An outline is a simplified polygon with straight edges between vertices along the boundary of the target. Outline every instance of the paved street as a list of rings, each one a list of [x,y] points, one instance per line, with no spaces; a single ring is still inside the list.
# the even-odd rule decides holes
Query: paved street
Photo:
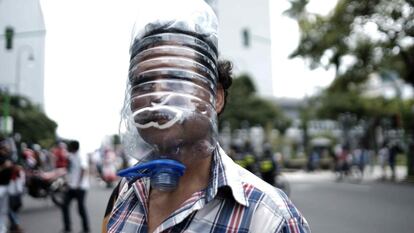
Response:
[[[368,179],[361,183],[354,183],[350,181],[346,181],[339,183],[334,181],[333,176],[328,172],[318,172],[310,174],[303,172],[296,172],[285,175],[291,181],[291,197],[294,202],[307,218],[314,233],[371,233],[386,232],[413,233],[414,223],[412,215],[414,211],[414,185],[400,183],[396,184],[388,182],[379,182],[373,179]],[[27,197],[24,202],[25,207],[21,213],[22,224],[28,233],[57,233],[62,229],[61,222],[61,213],[51,202],[34,199]],[[87,200],[89,213],[93,232],[100,232],[100,223],[110,191],[102,186],[94,184],[89,192]],[[80,232],[80,225],[76,210],[76,205],[72,205],[72,213],[75,233]]]
[[[313,232],[320,233],[380,233],[385,232],[412,233],[414,228],[414,223],[412,215],[414,212],[414,186],[376,183],[370,184],[337,183],[333,182],[323,183],[310,183],[302,182],[293,184],[292,197],[293,201],[306,217],[310,224]]]
[[[377,168],[373,173],[360,183],[350,180],[346,180],[342,182],[336,182],[333,174],[329,172],[318,172],[310,174],[303,172],[297,172],[286,175],[291,183],[291,198],[296,205],[306,217],[311,226],[312,231],[316,233],[378,233],[387,232],[412,233],[414,228],[414,223],[412,216],[414,212],[414,184],[407,184],[400,181],[399,183],[383,182],[377,181],[380,175]],[[397,173],[397,179],[401,180],[406,170],[400,168]]]
[[[62,224],[62,217],[61,212],[50,200],[34,199],[30,197],[26,197],[24,200],[24,206],[20,215],[22,224],[27,233],[59,233],[63,229]],[[87,195],[87,205],[91,226],[91,232],[96,233],[101,232],[101,222],[106,206],[106,202],[112,190],[105,188],[105,186],[94,183],[89,191]],[[79,217],[77,213],[77,209],[76,202],[73,202],[71,208],[71,213],[73,225],[73,232],[77,233],[81,231],[81,226]]]

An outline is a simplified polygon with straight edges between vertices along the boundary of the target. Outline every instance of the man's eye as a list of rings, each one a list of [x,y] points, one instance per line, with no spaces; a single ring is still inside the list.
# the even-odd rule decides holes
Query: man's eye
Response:
[[[148,83],[144,85],[141,85],[143,86],[137,88],[137,91],[141,94],[143,94],[156,91],[158,87],[159,90],[160,87],[155,84]]]
[[[200,102],[196,104],[198,111],[202,112],[203,113],[207,111],[208,109],[205,103]]]
[[[146,92],[154,90],[154,84],[147,84],[149,85],[145,85],[142,89],[142,91]]]

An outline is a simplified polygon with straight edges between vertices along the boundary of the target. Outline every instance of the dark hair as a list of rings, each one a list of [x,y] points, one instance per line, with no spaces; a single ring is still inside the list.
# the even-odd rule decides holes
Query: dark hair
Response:
[[[203,34],[195,32],[190,31],[180,27],[175,21],[168,21],[170,22],[154,23],[150,23],[145,26],[145,32],[142,36],[142,39],[143,38],[163,33],[176,33],[189,35],[197,38],[203,41],[209,45],[216,55],[218,54],[218,49],[214,43],[210,38],[209,40],[209,34]]]
[[[77,140],[73,140],[69,142],[67,148],[69,152],[77,152],[79,149],[79,142]]]
[[[228,90],[230,87],[231,86],[233,77],[232,76],[232,72],[233,66],[231,62],[227,60],[219,60],[217,65],[218,69],[218,83],[223,87],[224,93],[224,104],[223,108],[221,112],[223,112],[227,101]]]

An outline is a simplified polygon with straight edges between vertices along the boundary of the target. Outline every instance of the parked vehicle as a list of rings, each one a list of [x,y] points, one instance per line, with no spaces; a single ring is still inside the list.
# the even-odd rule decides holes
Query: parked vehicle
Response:
[[[29,171],[31,170],[26,171],[26,186],[27,192],[31,197],[36,198],[51,198],[52,202],[58,206],[62,206],[64,201],[64,194],[67,188],[67,185],[65,180],[66,170],[65,168],[61,168],[51,171],[45,172],[34,170],[36,171]]]

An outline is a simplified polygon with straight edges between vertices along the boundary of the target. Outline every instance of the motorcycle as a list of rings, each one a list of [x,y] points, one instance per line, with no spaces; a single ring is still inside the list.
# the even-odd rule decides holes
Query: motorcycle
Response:
[[[26,186],[27,192],[31,197],[36,198],[46,198],[50,197],[52,201],[56,206],[61,207],[64,202],[64,196],[67,189],[67,185],[64,177],[67,173],[65,168],[59,168],[52,171],[45,172],[43,171],[26,171]]]

